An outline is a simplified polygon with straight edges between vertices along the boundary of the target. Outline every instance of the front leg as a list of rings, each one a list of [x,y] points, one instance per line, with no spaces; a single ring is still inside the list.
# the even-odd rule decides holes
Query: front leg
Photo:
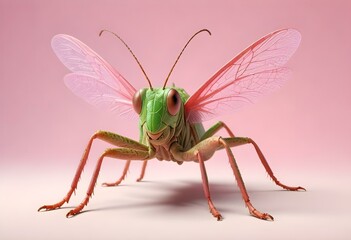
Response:
[[[123,160],[142,160],[144,161],[152,158],[154,156],[150,156],[149,152],[147,151],[140,150],[128,148],[115,148],[113,149],[108,149],[102,154],[98,160],[97,164],[92,177],[87,191],[86,196],[80,204],[76,208],[72,210],[67,213],[66,217],[70,217],[75,215],[81,212],[83,208],[87,205],[92,194],[101,168],[102,163],[105,157],[110,157]]]
[[[39,208],[38,211],[45,210],[53,210],[61,207],[65,202],[68,203],[73,193],[77,187],[80,177],[88,158],[91,148],[92,144],[95,139],[99,139],[112,144],[116,146],[137,149],[143,151],[148,151],[148,147],[138,142],[128,138],[111,132],[103,131],[98,131],[91,137],[87,145],[79,164],[69,190],[68,192],[62,200],[54,204],[50,205],[45,205]]]
[[[170,146],[170,151],[174,158],[179,161],[194,161],[199,163],[201,173],[202,181],[203,188],[206,199],[207,199],[209,208],[211,213],[218,221],[222,220],[222,216],[218,210],[217,210],[212,201],[208,181],[208,179],[205,166],[204,161],[210,158],[214,153],[218,149],[219,145],[218,137],[210,137],[200,142],[188,151],[183,151],[181,146],[177,142]]]
[[[241,192],[244,201],[249,210],[250,214],[258,218],[266,220],[273,220],[272,216],[266,213],[263,213],[254,208],[249,199],[249,197],[238,167],[235,159],[229,147],[238,146],[246,143],[246,138],[236,138],[238,137],[231,138],[230,144],[224,139],[220,137],[209,137],[196,145],[192,148],[186,151],[182,151],[181,146],[176,143],[172,145],[170,150],[173,155],[177,160],[182,161],[194,161],[199,162],[202,178],[204,191],[209,205],[210,211],[214,217],[218,220],[222,219],[221,215],[215,207],[211,199],[208,183],[207,176],[205,169],[204,161],[208,159],[213,155],[216,150],[224,148],[226,149],[229,160],[231,166],[239,188]]]

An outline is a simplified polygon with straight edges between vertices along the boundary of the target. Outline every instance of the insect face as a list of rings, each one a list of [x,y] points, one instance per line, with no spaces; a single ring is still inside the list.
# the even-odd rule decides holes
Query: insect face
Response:
[[[134,109],[139,115],[141,128],[145,131],[149,139],[154,143],[160,143],[168,140],[172,137],[171,133],[179,120],[178,116],[181,111],[182,104],[182,100],[177,90],[173,88],[155,88],[151,90],[150,88],[146,88],[136,92],[133,98],[133,103]]]

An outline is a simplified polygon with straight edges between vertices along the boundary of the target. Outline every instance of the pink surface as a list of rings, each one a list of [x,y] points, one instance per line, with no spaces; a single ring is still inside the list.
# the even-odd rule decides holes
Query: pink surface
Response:
[[[154,85],[162,84],[183,45],[193,33],[203,28],[211,30],[212,36],[201,35],[191,43],[177,65],[169,82],[185,88],[191,94],[229,60],[254,41],[268,33],[281,28],[291,27],[299,30],[302,35],[302,41],[299,48],[287,65],[293,70],[293,78],[278,91],[266,97],[258,103],[233,114],[206,123],[206,127],[218,120],[224,120],[237,136],[250,136],[258,143],[278,176],[299,177],[299,171],[306,176],[311,172],[318,178],[336,179],[340,174],[349,173],[351,166],[351,83],[350,79],[351,33],[351,1],[185,1],[84,1],[34,1],[0,0],[0,165],[2,170],[12,169],[15,177],[17,167],[26,172],[59,167],[63,171],[66,166],[75,167],[89,138],[97,129],[109,130],[138,139],[137,120],[128,120],[92,107],[72,94],[64,85],[63,78],[68,71],[55,56],[50,46],[51,38],[56,34],[65,33],[76,37],[88,45],[103,57],[137,88],[147,86],[144,76],[124,46],[111,36],[98,37],[100,29],[108,29],[120,34],[133,50],[143,65]],[[239,164],[244,168],[262,171],[251,146],[236,150]],[[215,168],[229,168],[227,160],[208,163]],[[95,158],[106,145],[98,143]],[[349,182],[334,182],[342,186],[349,190]],[[305,185],[296,179],[296,184]],[[69,185],[70,178],[63,184]],[[152,165],[157,169],[159,165]]]

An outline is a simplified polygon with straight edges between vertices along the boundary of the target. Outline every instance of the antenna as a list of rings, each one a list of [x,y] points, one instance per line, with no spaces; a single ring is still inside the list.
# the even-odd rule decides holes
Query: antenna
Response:
[[[210,36],[211,34],[211,32],[207,29],[204,29],[200,30],[193,35],[188,41],[185,45],[184,47],[178,56],[167,77],[163,86],[163,90],[164,89],[173,70],[177,63],[179,59],[183,53],[185,49],[191,41],[195,36],[202,32],[207,32]]]
[[[130,48],[125,42],[122,38],[115,33],[111,31],[105,29],[100,31],[99,36],[100,36],[105,32],[111,33],[112,34],[120,40],[126,47],[132,55],[138,64],[147,80],[151,90],[153,90],[151,82],[146,73],[141,64],[133,52]]]

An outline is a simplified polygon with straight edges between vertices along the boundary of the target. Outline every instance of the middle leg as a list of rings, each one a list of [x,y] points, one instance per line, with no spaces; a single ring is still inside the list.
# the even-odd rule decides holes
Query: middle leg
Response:
[[[242,145],[243,144],[251,144],[253,145],[260,160],[266,171],[270,177],[275,183],[277,185],[287,190],[294,191],[302,190],[306,191],[306,189],[300,186],[296,187],[289,186],[282,183],[276,178],[267,161],[262,152],[256,143],[250,138],[239,137],[237,138],[223,138],[223,139],[230,147],[235,146],[237,146],[237,142],[240,141]]]
[[[210,137],[214,136],[217,132],[223,128],[226,130],[230,137],[235,137],[235,135],[233,133],[225,123],[221,121],[219,121],[207,130],[201,137],[200,141],[201,141]]]
[[[148,161],[146,159],[143,163],[141,172],[139,178],[135,181],[139,182],[142,181],[143,177],[144,179],[145,172],[147,165]]]
[[[260,160],[266,171],[270,177],[276,184],[277,185],[287,190],[294,191],[303,190],[307,190],[301,186],[295,187],[288,186],[282,183],[276,178],[267,161],[262,152],[258,146],[251,138],[237,138],[234,135],[227,125],[224,122],[220,121],[214,125],[205,132],[201,138],[200,141],[202,141],[212,136],[217,133],[220,129],[224,128],[230,136],[230,138],[225,138],[228,142],[230,145],[232,141],[233,142],[233,146],[237,146],[238,140],[239,139],[244,143],[242,144],[251,144],[253,145]]]
[[[125,179],[129,169],[131,162],[129,159],[125,164],[124,169],[121,176],[114,182],[105,182],[101,185],[105,187],[110,187],[117,186]],[[130,147],[134,148],[135,147],[140,150],[144,150],[147,151],[148,149],[146,146],[138,142],[129,140],[128,145],[122,146],[120,147]],[[121,138],[122,137],[118,135],[110,132],[104,132],[106,136],[104,140],[118,146],[119,146],[112,140]],[[146,165],[144,161],[143,168],[143,172],[145,172],[145,168],[144,165]],[[145,147],[140,147],[140,146],[144,146]],[[140,179],[136,180],[139,181],[139,180]]]
[[[131,160],[127,160],[122,174],[120,178],[117,181],[109,183],[105,182],[101,185],[105,187],[110,187],[117,186],[124,180],[128,172],[130,164],[131,164]]]

